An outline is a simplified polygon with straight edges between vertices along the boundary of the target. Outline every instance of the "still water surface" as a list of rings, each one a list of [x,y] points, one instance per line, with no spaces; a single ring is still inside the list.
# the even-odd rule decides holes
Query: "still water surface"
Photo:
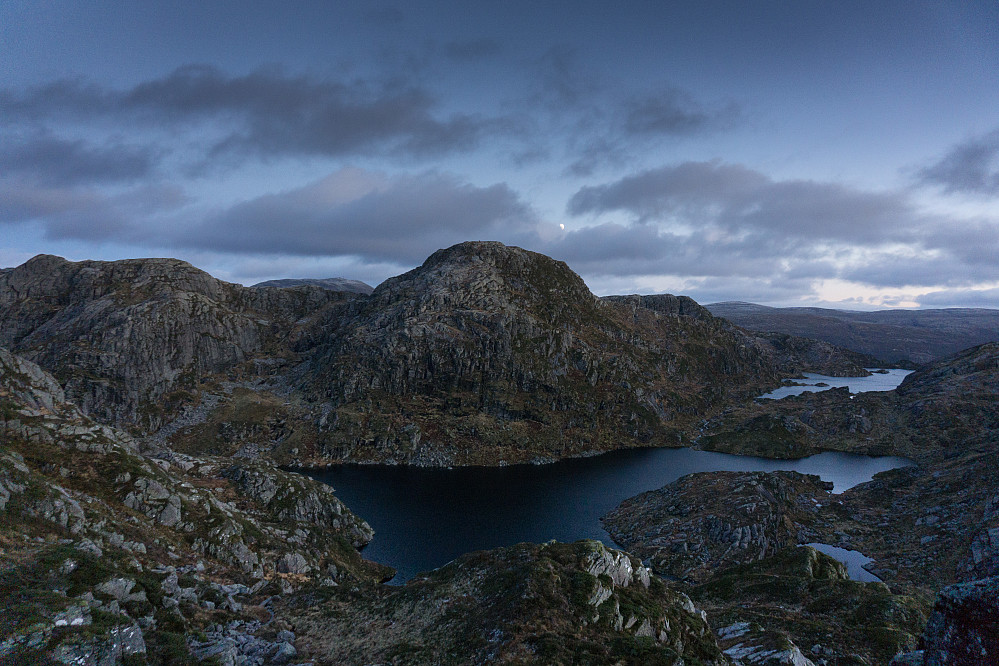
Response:
[[[598,520],[628,497],[663,486],[689,473],[704,471],[759,471],[792,470],[821,476],[823,480],[834,482],[834,493],[871,479],[874,474],[911,463],[901,457],[869,457],[829,451],[794,462],[682,449],[631,449],[543,465],[522,465],[447,469],[380,465],[340,465],[311,475],[332,486],[347,506],[370,523],[377,534],[363,552],[366,558],[395,567],[399,571],[392,583],[402,583],[420,572],[436,568],[466,552],[526,542],[571,541],[589,537],[614,545]]]
[[[805,378],[790,380],[803,386],[783,386],[773,391],[759,396],[763,398],[777,399],[806,392],[818,392],[832,388],[847,387],[851,393],[856,393],[872,391],[890,391],[898,387],[906,376],[912,373],[912,370],[894,369],[888,369],[886,373],[876,372],[866,377],[836,377],[821,375],[813,373],[803,373]]]

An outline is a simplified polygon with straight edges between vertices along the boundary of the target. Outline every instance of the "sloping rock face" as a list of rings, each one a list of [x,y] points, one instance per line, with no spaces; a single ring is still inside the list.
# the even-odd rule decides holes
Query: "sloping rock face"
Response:
[[[364,599],[349,599],[333,589],[321,604],[308,596],[288,605],[301,641],[315,651],[322,663],[353,664],[384,663],[426,664],[690,664],[728,664],[703,616],[684,594],[670,590],[635,559],[591,540],[567,544],[526,544],[469,554],[400,588],[382,588],[379,595]]]
[[[829,376],[844,377],[867,376],[872,374],[864,368],[871,367],[880,367],[886,364],[875,357],[844,349],[823,341],[777,333],[745,333],[752,337],[764,352],[783,368],[794,369],[799,372],[809,371]]]
[[[291,290],[247,289],[218,280],[184,262],[171,259],[70,262],[55,256],[42,255],[0,275],[0,344],[50,370],[63,384],[68,396],[89,414],[107,423],[138,426],[142,430],[153,430],[163,424],[163,412],[186,397],[181,391],[194,389],[200,377],[231,368],[261,352],[280,356],[281,346],[290,342],[304,323],[299,320],[315,315],[329,305],[351,296],[314,287]]]
[[[776,380],[777,369],[715,319],[682,315],[683,307],[661,312],[634,303],[597,300],[573,271],[548,257],[497,243],[466,243],[435,253],[420,268],[382,283],[343,328],[313,356],[308,386],[317,399],[329,401],[324,458],[421,461],[433,449],[445,464],[546,459],[631,445],[674,445],[682,441],[681,430],[734,396],[747,395]],[[485,457],[478,457],[476,448],[489,450]]]
[[[373,532],[366,523],[348,510],[327,486],[264,464],[160,452],[156,458],[141,455],[128,434],[94,422],[65,398],[54,378],[35,364],[0,348],[0,603],[0,663],[192,663],[186,644],[206,630],[219,636],[208,649],[231,644],[233,657],[269,657],[286,647],[261,625],[267,598],[304,586],[368,585],[391,574],[387,567],[364,561],[356,549],[371,540]]]
[[[899,652],[915,648],[927,615],[929,598],[895,593],[884,584],[856,582],[848,579],[844,565],[809,547],[791,547],[759,561],[715,571],[707,580],[689,591],[693,600],[707,611],[726,655],[743,664],[787,664],[823,666],[842,664],[885,664]]]

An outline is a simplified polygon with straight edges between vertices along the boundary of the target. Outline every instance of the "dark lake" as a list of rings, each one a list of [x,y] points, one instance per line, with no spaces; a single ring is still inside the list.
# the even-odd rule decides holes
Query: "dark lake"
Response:
[[[310,475],[332,486],[344,503],[373,526],[376,536],[363,552],[366,558],[392,566],[399,571],[393,583],[403,583],[417,573],[438,567],[467,552],[524,542],[571,541],[589,537],[614,545],[598,520],[625,499],[648,490],[658,489],[684,475],[700,471],[761,471],[790,470],[814,474],[835,484],[834,493],[871,479],[876,473],[911,463],[903,458],[865,456],[828,452],[792,462],[681,449],[630,449],[543,465],[523,465],[445,469],[379,465],[342,465]]]

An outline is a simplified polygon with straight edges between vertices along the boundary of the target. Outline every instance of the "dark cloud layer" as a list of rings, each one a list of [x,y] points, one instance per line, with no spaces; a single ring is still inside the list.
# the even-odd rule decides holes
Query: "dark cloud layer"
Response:
[[[25,176],[48,185],[70,185],[82,183],[104,183],[133,181],[150,176],[159,157],[158,152],[150,147],[115,143],[95,145],[80,139],[63,139],[43,132],[36,133],[28,138],[10,138],[0,142],[0,174]]]
[[[639,222],[673,219],[700,226],[713,226],[732,234],[760,231],[781,238],[862,242],[904,241],[911,239],[917,213],[901,194],[861,191],[837,184],[801,180],[775,181],[761,173],[739,165],[717,162],[690,162],[644,171],[605,185],[583,187],[569,200],[567,211],[574,215],[626,212]]]
[[[976,137],[953,147],[937,162],[920,170],[917,175],[922,183],[940,186],[948,193],[970,193],[990,195],[999,195],[999,129],[990,133]]]
[[[392,178],[379,174],[352,169],[338,172],[312,184],[288,192],[260,197],[237,205],[167,241],[178,245],[238,253],[276,253],[300,255],[356,255],[367,261],[385,261],[403,265],[418,264],[436,249],[472,238],[499,238],[523,242],[532,238],[536,221],[532,210],[504,183],[480,188],[445,175],[433,173]]]
[[[213,153],[236,151],[278,156],[289,155],[343,156],[364,153],[391,153],[430,155],[471,148],[487,133],[508,131],[504,121],[457,113],[442,116],[435,113],[437,101],[429,91],[397,80],[379,84],[354,80],[330,80],[288,75],[278,69],[260,70],[244,76],[230,76],[210,65],[190,65],[178,69],[168,75],[121,91],[81,81],[60,81],[22,91],[0,90],[0,111],[9,122],[34,123],[44,119],[102,122],[119,120],[143,121],[154,127],[170,124],[184,126],[192,122],[213,122],[232,128],[213,144]]]
[[[566,209],[572,216],[592,216],[597,223],[570,233],[550,250],[587,273],[612,276],[669,274],[707,279],[755,279],[796,285],[835,278],[880,288],[897,288],[931,284],[959,287],[999,280],[999,225],[993,220],[935,216],[922,213],[903,191],[870,192],[834,183],[796,180],[778,181],[745,166],[715,162],[686,162],[640,172],[606,184],[583,187],[570,198]],[[620,217],[623,213],[625,222],[599,222],[606,217]]]

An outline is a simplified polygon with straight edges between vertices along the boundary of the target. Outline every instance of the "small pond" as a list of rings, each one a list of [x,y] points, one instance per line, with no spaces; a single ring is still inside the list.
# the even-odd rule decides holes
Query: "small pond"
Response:
[[[704,471],[763,471],[790,470],[813,474],[834,483],[834,493],[869,480],[877,473],[911,463],[899,457],[870,457],[829,451],[800,460],[785,461],[684,449],[630,449],[543,465],[521,465],[446,469],[380,465],[343,465],[311,473],[313,477],[330,485],[347,505],[375,528],[375,539],[363,550],[366,558],[392,566],[399,571],[393,583],[403,583],[418,572],[436,568],[467,552],[524,542],[567,541],[591,538],[613,545],[598,519],[625,499],[639,493],[659,488],[689,473]]]
[[[846,549],[822,543],[808,543],[807,545],[838,560],[846,565],[849,577],[853,580],[864,582],[881,582],[881,578],[865,569],[864,565],[873,561],[872,558],[867,557],[858,551]]]

